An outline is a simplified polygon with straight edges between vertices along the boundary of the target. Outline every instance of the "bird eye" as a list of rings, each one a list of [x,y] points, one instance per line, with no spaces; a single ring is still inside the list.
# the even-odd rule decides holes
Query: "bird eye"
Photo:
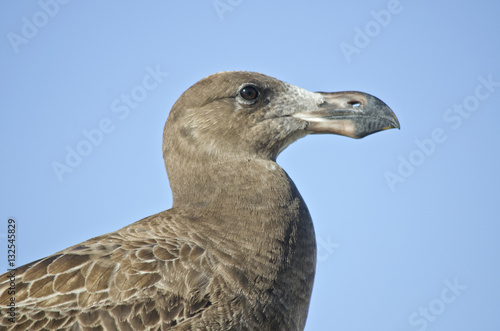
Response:
[[[247,85],[241,89],[239,93],[242,98],[248,101],[252,101],[256,99],[258,97],[259,93],[259,92],[256,87],[249,85]]]

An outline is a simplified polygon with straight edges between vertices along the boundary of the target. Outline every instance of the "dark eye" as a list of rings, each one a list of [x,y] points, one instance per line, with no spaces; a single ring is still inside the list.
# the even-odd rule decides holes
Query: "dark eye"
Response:
[[[259,93],[256,87],[249,85],[242,88],[239,93],[242,98],[248,101],[252,101],[256,99],[258,97]]]

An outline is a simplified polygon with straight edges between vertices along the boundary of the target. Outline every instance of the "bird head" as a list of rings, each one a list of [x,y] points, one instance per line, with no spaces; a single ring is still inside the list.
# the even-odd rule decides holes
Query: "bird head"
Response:
[[[216,73],[201,80],[185,91],[174,105],[165,126],[164,143],[164,154],[167,160],[170,154],[196,155],[202,159],[237,158],[261,158],[274,160],[289,144],[308,134],[330,133],[355,138],[362,138],[373,133],[392,128],[399,128],[398,120],[390,108],[379,99],[367,93],[351,91],[345,92],[312,92],[259,73],[234,71]]]

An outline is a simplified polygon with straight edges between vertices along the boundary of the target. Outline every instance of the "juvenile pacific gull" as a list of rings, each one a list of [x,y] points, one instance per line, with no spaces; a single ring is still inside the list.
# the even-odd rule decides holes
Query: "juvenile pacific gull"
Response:
[[[173,208],[145,218],[121,229],[86,241],[15,270],[15,295],[9,293],[10,281],[9,273],[2,275],[0,287],[1,330],[303,330],[308,312],[316,264],[316,247],[314,229],[307,207],[294,184],[283,169],[275,163],[278,154],[294,141],[311,133],[329,133],[358,138],[389,128],[399,128],[398,120],[388,106],[376,97],[361,92],[313,93],[262,74],[250,72],[221,72],[203,79],[184,92],[172,108],[165,126],[163,141],[163,153],[173,197]],[[15,322],[10,321],[8,305],[15,298]]]

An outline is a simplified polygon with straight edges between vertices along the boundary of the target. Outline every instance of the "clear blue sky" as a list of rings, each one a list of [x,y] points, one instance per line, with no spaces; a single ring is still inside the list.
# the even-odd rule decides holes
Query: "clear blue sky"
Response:
[[[401,131],[391,130],[357,140],[331,135],[308,136],[292,145],[277,160],[298,186],[312,213],[319,245],[317,275],[306,330],[451,330],[500,330],[500,175],[499,141],[500,109],[500,4],[493,1],[461,1],[442,3],[416,0],[277,2],[231,0],[188,2],[170,1],[124,2],[42,0],[38,1],[4,1],[0,13],[0,145],[1,151],[0,266],[6,270],[6,221],[14,216],[18,223],[19,266],[100,234],[109,232],[170,207],[171,195],[161,153],[162,129],[172,104],[186,88],[211,73],[226,70],[256,70],[313,91],[361,90],[378,96],[390,106],[401,120]],[[55,162],[68,167],[57,175],[53,166]]]

